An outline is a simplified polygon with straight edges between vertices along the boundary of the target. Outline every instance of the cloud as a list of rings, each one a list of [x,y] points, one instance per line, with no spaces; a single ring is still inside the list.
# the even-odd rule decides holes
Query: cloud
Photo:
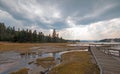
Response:
[[[65,29],[60,31],[60,36],[64,37],[66,39],[76,39],[80,40],[78,39],[83,40],[87,39],[90,40],[97,40],[107,38],[113,38],[120,37],[120,18],[117,18],[113,19],[104,21],[100,21],[95,23],[92,23],[88,25],[83,26],[85,25],[79,25],[78,27],[78,25],[74,27]]]
[[[91,18],[99,16],[110,9],[116,6],[115,4],[108,4],[108,5],[97,7],[96,5],[95,8],[94,7],[93,12],[84,16],[83,19],[87,18]]]
[[[91,39],[91,40],[104,38],[107,37],[119,37],[118,33],[119,31],[119,27],[120,9],[119,11],[120,5],[120,1],[118,0],[90,0],[92,1],[86,0],[28,0],[0,0],[0,22],[4,22],[6,24],[10,26],[14,26],[18,28],[24,29],[28,28],[29,29],[46,32],[44,33],[46,34],[51,33],[51,29],[57,29],[62,37],[68,39]]]
[[[68,17],[71,17],[72,21],[76,22],[77,25],[80,24],[84,25],[95,22],[100,21],[106,20],[106,19],[110,19],[112,18],[107,16],[108,17],[106,18],[105,19],[106,16],[106,15],[103,14],[105,13],[109,14],[109,12],[108,11],[115,8],[115,7],[119,5],[116,3],[112,3],[108,4],[110,3],[104,4],[101,3],[102,5],[101,7],[100,3],[98,3],[94,5],[93,5],[90,11],[89,11],[85,14],[83,13],[82,17],[81,15],[79,16],[80,13],[75,13],[71,16]],[[113,13],[112,15],[114,15]],[[103,17],[103,15],[104,15],[104,16]],[[77,24],[77,22],[78,22],[78,23]]]
[[[24,26],[22,22],[22,21],[17,20],[13,18],[10,14],[5,11],[0,10],[0,15],[1,19],[0,17],[0,22],[4,22],[6,26],[15,26],[17,27],[15,28],[23,28]],[[18,26],[16,26],[16,25],[17,25]]]
[[[26,23],[26,22],[30,24],[32,23],[32,24],[36,23],[40,24],[38,23],[53,24],[55,22],[61,21],[62,16],[60,12],[56,6],[52,5],[48,4],[50,3],[42,4],[40,4],[36,1],[38,0],[31,1],[27,1],[19,0],[21,1],[15,0],[9,1],[5,0],[1,0],[0,3],[1,8],[2,10],[7,12],[13,17],[17,20],[20,20]],[[46,26],[47,27],[46,25],[42,25],[42,26]]]

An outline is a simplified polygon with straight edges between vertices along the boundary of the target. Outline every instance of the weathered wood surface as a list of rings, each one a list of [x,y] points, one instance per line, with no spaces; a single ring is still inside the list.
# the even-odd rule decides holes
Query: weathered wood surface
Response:
[[[101,74],[120,74],[120,60],[118,60],[114,58],[110,55],[108,55],[102,52],[95,47],[91,47],[91,51],[95,58],[98,65],[99,65],[101,72],[102,70]]]

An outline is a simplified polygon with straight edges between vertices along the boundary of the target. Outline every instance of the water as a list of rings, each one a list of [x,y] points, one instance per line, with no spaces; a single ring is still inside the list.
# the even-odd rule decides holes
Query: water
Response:
[[[34,63],[37,58],[53,57],[55,58],[55,61],[57,65],[61,63],[61,55],[68,52],[79,51],[87,51],[87,49],[85,50],[75,50],[67,51],[52,53],[39,53],[38,54],[39,50],[33,52],[36,52],[36,54],[23,55],[19,55],[21,54],[13,51],[7,52],[5,52],[0,54],[0,74],[8,74],[12,72],[16,71],[23,68],[29,68],[31,71],[33,69],[34,71],[34,67],[37,67],[36,64],[31,63],[33,64],[28,64],[29,62],[34,61]]]
[[[27,67],[28,68],[32,68],[33,65],[28,64],[29,62],[34,61],[39,57],[41,57],[41,56],[37,54],[27,55],[19,55],[21,54],[13,51],[11,52],[5,52],[0,54],[0,74],[8,74],[15,71],[19,70],[19,69]]]

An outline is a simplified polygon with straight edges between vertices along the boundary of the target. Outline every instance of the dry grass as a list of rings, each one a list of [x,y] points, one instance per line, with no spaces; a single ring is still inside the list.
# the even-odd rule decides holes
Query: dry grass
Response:
[[[0,42],[0,51],[9,51],[13,50],[18,51],[23,51],[21,52],[25,51],[25,52],[29,50],[30,50],[30,48],[34,47],[43,46],[47,46],[60,47],[64,47],[68,44],[66,43],[14,43],[4,42]]]
[[[50,74],[99,74],[99,70],[97,66],[98,65],[93,64],[91,61],[90,54],[87,52],[68,52],[70,53],[66,53],[62,55],[62,61],[61,65],[59,65],[53,68],[50,72]]]
[[[28,69],[26,68],[22,68],[24,69],[21,69],[15,72],[9,73],[12,74],[28,74]]]
[[[55,65],[55,62],[54,57],[48,57],[44,58],[39,58],[36,60],[36,64],[39,65],[40,65],[45,68],[49,68],[51,66]]]
[[[34,46],[39,46],[39,44],[29,43],[12,43],[4,42],[0,42],[0,51],[8,51],[13,50],[22,51],[20,50],[25,51],[30,50],[28,49]]]

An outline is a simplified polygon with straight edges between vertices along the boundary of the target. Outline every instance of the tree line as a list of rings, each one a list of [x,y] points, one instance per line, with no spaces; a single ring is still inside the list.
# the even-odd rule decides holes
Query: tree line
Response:
[[[112,38],[108,39],[103,39],[98,42],[120,42],[120,38]]]
[[[20,30],[18,27],[18,30],[15,30],[15,27],[9,27],[11,26],[7,27],[6,27],[4,23],[0,23],[0,41],[4,41],[15,42],[37,42],[35,43],[39,42],[37,43],[44,42],[65,42],[67,41],[61,38],[63,37],[59,38],[58,35],[59,34],[57,34],[55,29],[53,30],[53,34],[51,35],[45,36],[43,32],[38,32],[35,30],[33,31],[29,29],[24,30],[26,29]]]

